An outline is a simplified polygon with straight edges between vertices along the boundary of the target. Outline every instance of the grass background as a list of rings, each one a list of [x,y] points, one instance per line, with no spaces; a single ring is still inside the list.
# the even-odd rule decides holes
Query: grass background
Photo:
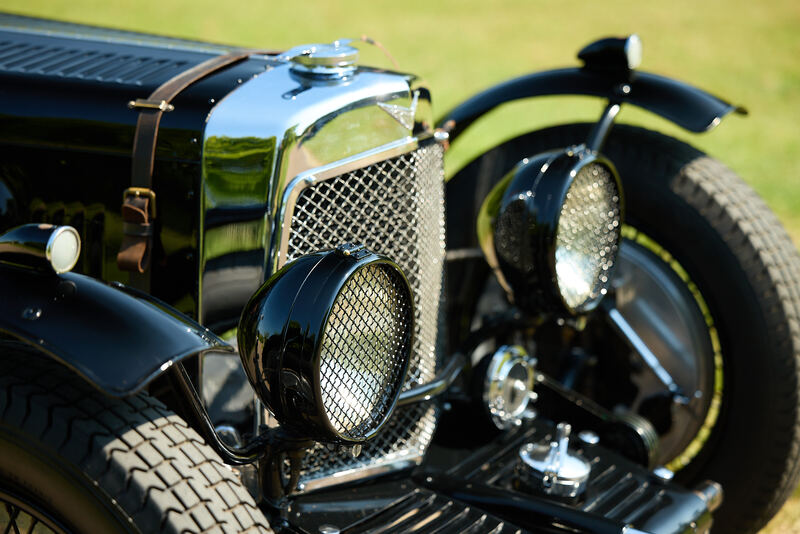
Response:
[[[403,68],[421,75],[432,88],[437,115],[481,89],[508,78],[535,70],[575,65],[575,52],[587,42],[602,36],[638,33],[644,42],[643,69],[684,80],[749,109],[750,117],[730,116],[713,132],[695,136],[641,110],[623,109],[619,120],[648,127],[688,141],[728,164],[761,194],[786,226],[796,245],[800,245],[800,34],[800,2],[793,0],[758,2],[751,0],[672,0],[668,2],[545,0],[476,1],[472,0],[336,1],[305,0],[274,2],[247,0],[139,0],[135,3],[116,0],[3,0],[0,9],[5,11],[174,36],[266,48],[286,48],[299,44],[367,35],[381,41]],[[448,174],[485,149],[518,134],[544,126],[575,120],[595,120],[603,105],[597,100],[574,97],[553,97],[506,105],[476,125],[456,143],[447,158]],[[768,532],[800,533],[800,497],[796,496],[768,528]],[[363,46],[362,62],[382,66],[391,66],[380,50]]]

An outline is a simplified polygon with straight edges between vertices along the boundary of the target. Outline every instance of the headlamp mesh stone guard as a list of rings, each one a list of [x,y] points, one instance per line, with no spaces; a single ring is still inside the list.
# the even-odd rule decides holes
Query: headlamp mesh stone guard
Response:
[[[378,163],[319,182],[304,189],[298,197],[292,212],[286,262],[313,251],[333,248],[345,242],[362,244],[372,251],[389,257],[403,270],[412,289],[415,309],[415,326],[414,343],[404,389],[434,379],[441,351],[438,345],[442,337],[437,334],[443,308],[444,224],[444,179],[442,161],[443,151],[439,145],[431,145]],[[307,454],[301,476],[301,484],[308,488],[327,485],[327,478],[345,471],[353,473],[419,459],[429,444],[436,424],[436,409],[426,402],[398,408],[376,438],[366,443],[360,456],[354,458],[343,452],[333,452],[320,445]]]
[[[601,297],[609,286],[611,274],[617,254],[621,223],[620,194],[611,171],[604,164],[590,163],[579,170],[568,190],[560,213],[556,238],[555,265],[559,289],[565,302],[571,309],[579,311],[587,304]]]
[[[383,264],[372,264],[358,270],[345,284],[333,304],[323,336],[320,357],[320,386],[325,415],[338,434],[350,440],[358,440],[369,434],[385,419],[399,390],[411,339],[413,325],[412,306],[406,285],[398,271]]]

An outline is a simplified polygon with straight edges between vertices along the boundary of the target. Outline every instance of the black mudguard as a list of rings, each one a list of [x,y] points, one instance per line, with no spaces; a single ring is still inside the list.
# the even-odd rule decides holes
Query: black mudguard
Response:
[[[110,286],[89,277],[72,273],[57,275],[37,272],[33,270],[0,265],[0,332],[6,337],[17,338],[36,347],[44,353],[75,371],[93,385],[108,395],[120,397],[135,393],[176,362],[188,356],[210,350],[231,351],[231,347],[208,330],[169,306],[121,285]],[[3,354],[0,344],[0,359]]]
[[[667,119],[692,132],[704,132],[716,126],[722,118],[733,111],[746,115],[746,109],[733,105],[702,90],[682,82],[650,73],[637,71],[631,74],[630,80],[620,81],[619,77],[583,68],[567,68],[535,73],[516,78],[490,88],[474,96],[456,107],[439,120],[437,125],[449,133],[451,142],[477,119],[501,104],[518,99],[549,95],[583,95],[601,97],[619,103],[629,103],[648,110]]]

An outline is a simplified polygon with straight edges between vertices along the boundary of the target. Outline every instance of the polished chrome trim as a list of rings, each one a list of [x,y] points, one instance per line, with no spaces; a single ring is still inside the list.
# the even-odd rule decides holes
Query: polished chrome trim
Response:
[[[536,400],[537,395],[534,391],[537,359],[529,355],[525,349],[518,345],[503,345],[492,355],[489,365],[483,378],[483,388],[482,399],[495,426],[502,431],[522,425],[523,420],[535,417],[535,411],[531,410],[530,405]],[[513,411],[509,411],[505,403],[505,392],[507,387],[521,385],[525,388],[525,396]],[[526,374],[526,379],[523,384],[519,379],[509,383],[509,377],[513,369],[520,366]]]
[[[481,259],[485,256],[481,248],[463,248],[461,249],[453,249],[447,250],[445,258],[448,262],[476,259]]]
[[[411,105],[407,107],[379,102],[377,104],[380,108],[387,112],[390,116],[402,125],[409,130],[413,130],[414,123],[419,96],[419,90],[413,92],[413,99]]]
[[[431,381],[403,391],[398,398],[397,406],[423,401],[427,401],[445,392],[459,376],[464,368],[466,361],[464,355],[457,353],[451,357],[449,362],[441,372]]]
[[[343,81],[356,73],[356,67],[359,53],[358,49],[348,45],[354,40],[350,39],[340,39],[331,43],[302,45],[295,47],[280,55],[277,59],[290,62],[292,71],[298,74],[327,79],[336,79]]]
[[[674,395],[681,395],[682,391],[668,371],[662,366],[658,358],[651,350],[613,304],[607,300],[602,305],[610,322],[620,335],[626,340],[637,356],[648,366],[667,389]]]
[[[722,486],[717,482],[710,480],[706,480],[694,488],[693,493],[702,499],[711,513],[717,510],[724,500],[724,492]]]
[[[651,471],[657,477],[667,482],[671,481],[674,477],[674,472],[671,470],[663,466],[658,466]]]
[[[586,148],[591,151],[596,153],[601,151],[612,128],[615,120],[621,109],[621,105],[617,103],[610,103],[604,110],[599,120],[593,127],[586,142]]]
[[[590,463],[578,453],[569,451],[569,440],[572,429],[571,424],[564,422],[559,422],[556,427],[556,432],[549,444],[528,442],[520,448],[518,454],[521,465],[517,472],[521,483],[531,489],[542,492],[547,495],[574,499],[585,492],[592,467]]]
[[[415,150],[427,141],[434,139],[430,133],[416,137],[407,137],[362,153],[298,174],[287,185],[284,191],[278,218],[282,223],[275,230],[278,244],[278,252],[274,260],[274,270],[280,269],[286,262],[291,223],[297,199],[305,189],[321,182]]]
[[[29,223],[8,230],[0,234],[0,260],[38,269],[51,269],[58,274],[66,273],[73,268],[79,259],[81,248],[81,239],[78,231],[70,226],[59,226],[43,223]],[[76,254],[67,268],[59,269],[54,265],[52,254],[57,238],[66,232],[73,235],[77,243]]]
[[[304,493],[329,487],[339,485],[344,483],[363,479],[367,477],[373,477],[404,469],[410,469],[421,464],[423,458],[423,454],[417,454],[395,459],[390,458],[387,462],[374,465],[365,468],[363,467],[340,471],[332,475],[323,478],[313,479],[298,485],[297,489],[297,493]]]
[[[293,72],[289,63],[274,58],[266,63],[264,72],[242,83],[216,103],[207,120],[202,141],[201,198],[199,202],[198,243],[198,319],[203,322],[231,319],[226,302],[241,300],[242,304],[273,273],[280,247],[281,205],[288,182],[299,174],[372,151],[378,147],[414,136],[424,135],[432,129],[433,119],[429,95],[421,81],[412,75],[360,67],[346,82],[313,79]],[[413,132],[391,119],[377,103],[409,105],[418,89],[419,95]],[[209,263],[224,256],[224,262]]]
[[[294,217],[296,217],[306,189],[336,178],[350,175],[363,169],[368,172],[377,165],[405,156],[407,162],[415,160],[413,154],[438,142],[431,131],[422,131],[383,143],[378,146],[295,174],[285,182],[273,220],[273,232],[267,269],[274,272],[284,266],[289,258],[288,254],[292,246]],[[412,442],[402,446],[402,450],[394,450],[400,443],[393,438],[392,444],[381,441],[365,463],[343,466],[336,455],[332,455],[336,471],[332,469],[316,473],[319,477],[313,478],[314,471],[307,477],[302,477],[298,493],[333,486],[414,466],[422,461],[428,438],[423,439],[425,443],[419,442],[420,437],[414,437]],[[426,428],[436,420],[429,419],[436,410],[433,406],[418,404],[408,408],[424,410],[412,425],[420,435],[430,436]],[[421,393],[421,397],[429,396],[429,387],[439,388],[434,374],[437,370],[433,369],[423,378],[431,381]],[[463,365],[455,365],[458,373]]]
[[[170,104],[164,100],[151,100],[139,98],[134,100],[129,101],[127,105],[128,109],[143,109],[158,110],[164,112],[170,112],[174,110],[174,105]]]
[[[202,321],[219,320],[232,293],[252,286],[252,291],[284,264],[292,244],[291,224],[298,199],[302,202],[301,192],[310,185],[408,153],[434,142],[432,127],[434,123],[429,94],[421,80],[412,75],[360,67],[345,83],[300,74],[286,61],[273,59],[265,64],[267,71],[240,85],[217,103],[207,121],[202,140],[203,160],[198,252],[199,260],[198,312]],[[423,447],[410,446],[402,450],[369,458],[370,466],[353,468],[353,478],[416,464],[422,460]],[[378,103],[410,107],[416,97],[416,113],[411,130],[390,117]],[[342,471],[328,482],[328,477],[302,481],[306,489],[318,488],[340,483],[348,471]],[[267,412],[259,410],[259,416],[268,423],[272,420]],[[426,426],[434,408],[424,414]],[[340,466],[339,456],[332,456],[333,465]],[[350,471],[351,465],[345,461],[344,469]],[[434,371],[424,377],[432,380]]]
[[[584,445],[593,446],[599,443],[600,439],[597,433],[591,430],[586,429],[578,432],[578,438]],[[666,469],[664,468],[657,468],[653,471],[656,476],[660,476],[658,469]]]
[[[77,263],[80,256],[81,246],[82,245],[80,235],[76,229],[71,226],[59,226],[54,229],[47,240],[45,248],[45,256],[47,260],[56,274],[62,274],[71,271]],[[75,256],[68,268],[62,269],[57,269],[52,260],[52,250],[58,237],[65,232],[73,234],[77,243],[77,248]]]

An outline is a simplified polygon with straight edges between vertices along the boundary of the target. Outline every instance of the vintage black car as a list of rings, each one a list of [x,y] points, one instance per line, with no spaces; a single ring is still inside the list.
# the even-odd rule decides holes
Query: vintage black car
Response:
[[[622,105],[641,106],[695,133],[715,127],[728,113],[745,111],[689,85],[638,70],[642,45],[636,36],[597,40],[578,53],[581,66],[531,74],[487,90],[434,121],[430,90],[413,75],[358,64],[358,42],[342,41],[281,51],[248,50],[2,14],[0,30],[0,516],[4,532],[285,532],[290,533],[511,532],[685,533],[714,532],[755,532],[776,512],[798,481],[798,356],[800,352],[800,259],[785,232],[760,199],[726,167],[674,138],[613,122]],[[445,183],[442,154],[480,115],[510,100],[556,94],[588,95],[608,102],[598,123],[565,125],[525,134],[482,155]]]

